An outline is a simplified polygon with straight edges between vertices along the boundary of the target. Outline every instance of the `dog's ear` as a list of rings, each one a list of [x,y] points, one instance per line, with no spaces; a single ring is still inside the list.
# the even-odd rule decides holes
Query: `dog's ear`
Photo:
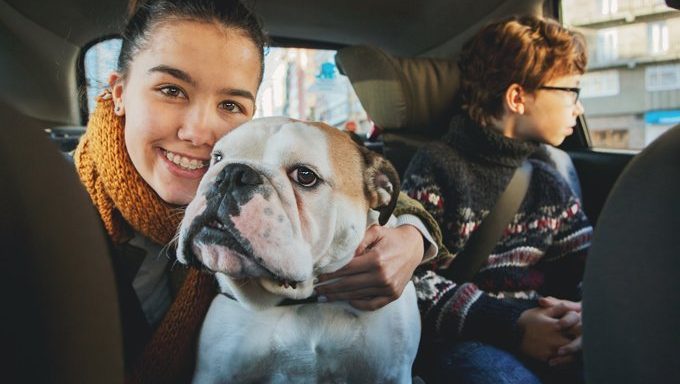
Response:
[[[360,145],[360,150],[363,156],[366,168],[365,167],[364,178],[365,190],[367,194],[370,208],[377,210],[379,213],[379,221],[380,225],[384,225],[389,219],[396,206],[397,201],[400,190],[400,183],[398,174],[392,164],[381,156]]]

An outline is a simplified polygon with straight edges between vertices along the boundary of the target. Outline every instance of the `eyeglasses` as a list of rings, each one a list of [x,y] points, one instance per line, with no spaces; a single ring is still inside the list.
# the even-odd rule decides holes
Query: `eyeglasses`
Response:
[[[544,86],[539,86],[538,89],[551,90],[556,90],[568,92],[571,92],[575,94],[574,100],[574,104],[576,104],[578,100],[581,89],[582,88],[574,87],[564,87]]]

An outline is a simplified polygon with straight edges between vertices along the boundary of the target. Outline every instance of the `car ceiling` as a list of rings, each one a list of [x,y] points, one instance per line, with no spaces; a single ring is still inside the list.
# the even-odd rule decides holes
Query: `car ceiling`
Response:
[[[277,38],[289,41],[307,41],[345,45],[358,44],[368,44],[380,46],[392,53],[407,56],[424,54],[443,45],[451,38],[470,28],[473,24],[500,9],[506,8],[502,13],[524,12],[542,1],[532,0],[419,0],[343,0],[245,0],[262,18],[265,28],[276,44]],[[123,26],[128,2],[124,0],[105,1],[75,0],[46,1],[41,0],[5,0],[9,5],[24,16],[46,29],[78,46],[82,46],[97,37],[118,33]]]
[[[558,2],[545,0],[320,0],[244,0],[261,18],[265,29],[271,38],[273,47],[279,45],[316,47],[364,44],[378,46],[397,56],[453,57],[458,52],[462,43],[482,25],[491,19],[512,14],[540,14]],[[75,70],[83,47],[95,40],[120,33],[125,23],[128,4],[128,0],[51,0],[0,0],[0,59],[0,100],[23,114],[31,117],[45,127],[80,124],[79,89]]]

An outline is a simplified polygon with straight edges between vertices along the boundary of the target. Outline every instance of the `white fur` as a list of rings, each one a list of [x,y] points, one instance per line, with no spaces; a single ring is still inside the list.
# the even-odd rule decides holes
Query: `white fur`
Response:
[[[411,368],[419,341],[420,321],[416,305],[415,287],[410,282],[399,299],[376,311],[359,311],[344,303],[309,304],[271,308],[263,310],[250,310],[239,303],[224,296],[217,296],[212,303],[201,332],[196,370],[194,383],[315,383],[326,382],[349,383],[411,383]]]
[[[414,287],[410,282],[399,299],[376,311],[360,311],[344,303],[312,303],[289,306],[275,306],[285,298],[300,299],[312,296],[315,276],[339,269],[350,261],[368,225],[376,220],[376,213],[368,209],[368,202],[358,203],[340,193],[329,156],[326,132],[314,126],[285,118],[267,118],[250,121],[217,142],[215,149],[223,153],[223,160],[209,169],[200,184],[196,199],[190,204],[180,230],[178,260],[185,261],[185,238],[194,219],[206,210],[206,195],[219,172],[229,163],[247,164],[265,178],[263,192],[242,204],[238,215],[227,218],[252,245],[252,252],[268,270],[280,277],[299,282],[295,288],[285,287],[266,277],[248,275],[248,260],[222,246],[194,242],[191,247],[201,262],[215,271],[221,290],[237,300],[221,295],[215,298],[204,322],[199,341],[198,358],[194,381],[198,383],[288,383],[345,382],[378,383],[405,383],[411,381],[411,368],[419,342],[420,324]],[[313,190],[300,189],[289,177],[290,168],[301,163],[313,170],[326,182]]]

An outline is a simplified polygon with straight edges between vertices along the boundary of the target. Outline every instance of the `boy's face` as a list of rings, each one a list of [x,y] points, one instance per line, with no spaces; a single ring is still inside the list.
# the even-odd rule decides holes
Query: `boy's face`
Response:
[[[525,112],[518,121],[517,134],[522,138],[550,144],[556,146],[562,143],[565,138],[573,133],[573,128],[576,124],[576,118],[584,112],[583,106],[577,97],[577,93],[569,90],[556,88],[579,88],[581,76],[579,73],[555,78],[542,85],[535,92],[526,95]]]

